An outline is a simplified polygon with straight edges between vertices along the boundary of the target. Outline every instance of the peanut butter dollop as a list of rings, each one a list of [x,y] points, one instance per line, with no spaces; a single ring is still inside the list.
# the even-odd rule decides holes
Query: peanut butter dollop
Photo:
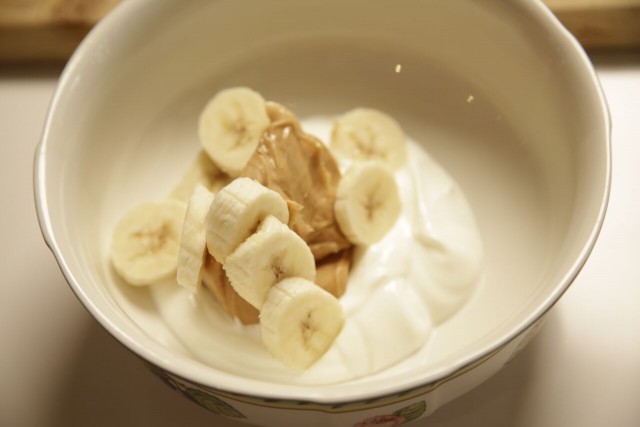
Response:
[[[317,271],[316,284],[339,298],[345,292],[352,260],[352,245],[340,231],[334,215],[335,191],[341,176],[337,163],[328,149],[314,136],[304,133],[295,115],[280,104],[269,102],[266,110],[272,122],[262,136],[259,145],[240,175],[246,176],[279,193],[287,203],[290,216],[288,226],[307,242],[315,258]],[[221,264],[207,253],[202,280],[203,284],[210,289],[228,313],[245,324],[258,323],[259,311],[239,296],[230,284]]]
[[[340,230],[334,215],[334,206],[336,189],[341,176],[337,163],[328,149],[314,136],[304,133],[295,115],[284,107],[271,101],[267,105],[267,111],[272,123],[263,134],[259,145],[243,170],[241,175],[254,179],[263,185],[279,193],[288,204],[290,217],[288,226],[307,242],[316,260],[320,260],[329,255],[351,247],[351,244]]]
[[[259,311],[245,300],[241,297],[237,293],[230,284],[221,264],[217,261],[207,252],[202,275],[202,282],[208,289],[212,291],[216,298],[221,304],[228,314],[239,319],[244,324],[254,324],[259,322]]]
[[[221,264],[214,259],[211,255],[207,254],[203,271],[202,282],[214,295],[228,314],[239,319],[244,324],[254,324],[259,322],[259,311],[240,296],[230,284]],[[352,249],[347,249],[316,262],[317,274],[315,283],[339,298],[345,292],[352,260]]]

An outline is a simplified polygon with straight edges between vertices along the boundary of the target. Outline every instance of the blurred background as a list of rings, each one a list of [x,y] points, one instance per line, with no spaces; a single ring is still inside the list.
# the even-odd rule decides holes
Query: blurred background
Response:
[[[139,360],[105,332],[73,296],[40,234],[33,201],[32,162],[52,95],[68,57],[94,24],[122,0],[0,0],[0,189],[3,202],[0,217],[0,404],[0,427],[45,426],[209,426],[237,427],[243,424],[214,415],[177,395],[147,371]],[[541,332],[517,358],[486,383],[413,426],[640,426],[640,317],[640,221],[640,83],[640,0],[546,0],[547,4],[582,44],[593,61],[610,106],[613,123],[613,183],[608,215],[594,252],[574,284],[555,307]]]
[[[0,0],[0,63],[64,62],[93,25],[114,7],[123,0]],[[575,35],[585,48],[591,51],[618,49],[640,48],[640,0],[544,0],[567,28]]]

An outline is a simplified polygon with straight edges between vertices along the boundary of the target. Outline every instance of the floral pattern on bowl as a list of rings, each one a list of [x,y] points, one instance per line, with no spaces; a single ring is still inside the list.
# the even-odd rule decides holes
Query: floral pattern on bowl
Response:
[[[189,385],[179,380],[153,365],[146,363],[149,369],[165,383],[173,389],[187,398],[218,415],[238,419],[247,417],[231,405],[220,398],[207,391]]]
[[[423,415],[426,409],[426,403],[424,401],[405,407],[391,414],[383,415],[377,415],[363,420],[353,425],[353,427],[367,427],[380,426],[389,427],[396,426],[410,422],[418,418]]]

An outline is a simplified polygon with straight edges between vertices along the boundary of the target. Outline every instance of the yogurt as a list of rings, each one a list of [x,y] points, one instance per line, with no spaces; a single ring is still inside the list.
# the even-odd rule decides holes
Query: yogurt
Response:
[[[380,372],[396,365],[427,345],[435,329],[461,309],[477,287],[481,279],[483,255],[481,239],[471,209],[458,185],[417,143],[408,140],[408,163],[395,173],[403,207],[399,219],[383,240],[369,247],[357,249],[346,293],[340,299],[347,319],[344,328],[328,352],[306,372],[293,371],[271,356],[262,343],[258,325],[245,326],[230,317],[206,288],[193,295],[172,281],[149,287],[160,315],[168,327],[188,351],[199,361],[220,370],[254,379],[295,384],[323,384],[344,382]]]

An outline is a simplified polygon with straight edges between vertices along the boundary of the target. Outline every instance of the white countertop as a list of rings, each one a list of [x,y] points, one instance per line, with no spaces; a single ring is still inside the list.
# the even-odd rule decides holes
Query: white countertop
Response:
[[[238,427],[244,425],[214,415],[174,393],[143,366],[140,361],[106,333],[83,308],[66,283],[41,236],[36,219],[32,188],[32,160],[60,69],[0,69],[0,183],[1,199],[0,316],[0,426],[197,426]],[[594,60],[611,108],[613,123],[613,182],[609,208],[600,238],[585,268],[552,312],[541,332],[516,359],[489,381],[413,426],[538,426],[625,427],[640,426],[640,228],[640,54],[599,56]]]

